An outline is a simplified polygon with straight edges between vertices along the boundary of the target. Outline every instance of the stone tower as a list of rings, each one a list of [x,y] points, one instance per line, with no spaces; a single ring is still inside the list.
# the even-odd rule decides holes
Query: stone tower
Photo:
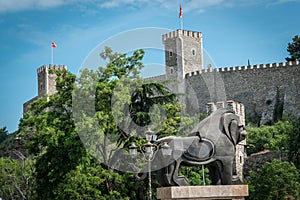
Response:
[[[165,56],[166,78],[178,79],[180,80],[184,78],[185,74],[197,71],[202,70],[203,64],[203,52],[202,37],[202,33],[193,31],[181,30],[177,30],[168,33],[162,36],[162,40],[165,48]]]
[[[59,66],[53,65],[55,66],[50,65],[49,67],[45,66],[42,66],[37,69],[38,83],[38,98],[42,97],[47,94],[50,95],[54,94],[56,91],[56,75],[57,74],[48,72],[52,69],[57,70],[66,69],[66,66]]]
[[[38,96],[35,97],[28,101],[23,104],[23,113],[25,113],[28,111],[28,107],[31,103],[39,98],[43,97],[46,95],[51,95],[56,93],[57,92],[56,87],[56,77],[57,77],[55,73],[50,73],[50,69],[57,70],[67,69],[68,68],[64,65],[58,65],[60,66],[54,65],[49,65],[49,67],[45,65],[43,65],[37,69],[38,85]]]

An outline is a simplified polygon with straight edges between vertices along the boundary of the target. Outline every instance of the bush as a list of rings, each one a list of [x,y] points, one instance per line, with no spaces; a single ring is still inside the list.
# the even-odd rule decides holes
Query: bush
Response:
[[[248,199],[252,200],[275,199],[299,199],[300,197],[299,193],[300,189],[299,178],[299,172],[293,163],[285,162],[281,162],[277,160],[273,160],[271,163],[267,162],[260,170],[251,172],[250,175],[249,189],[250,195]]]

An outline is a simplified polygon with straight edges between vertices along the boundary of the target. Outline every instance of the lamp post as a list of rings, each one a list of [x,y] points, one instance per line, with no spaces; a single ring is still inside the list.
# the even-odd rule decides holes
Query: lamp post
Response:
[[[150,130],[148,130],[145,135],[146,135],[146,144],[144,144],[140,150],[144,157],[146,158],[148,167],[148,173],[149,193],[149,200],[152,200],[152,188],[151,169],[151,163],[153,160],[158,149],[161,149],[162,151],[162,155],[171,155],[171,150],[168,144],[165,142],[161,144],[156,144],[152,143],[155,142],[157,138],[157,135],[155,134]],[[131,155],[137,155],[138,151],[137,153],[138,146],[133,142],[129,147],[129,151]]]

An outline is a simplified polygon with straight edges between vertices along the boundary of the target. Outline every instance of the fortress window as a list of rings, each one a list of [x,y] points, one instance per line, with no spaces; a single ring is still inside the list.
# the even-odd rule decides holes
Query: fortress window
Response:
[[[194,49],[192,49],[192,55],[195,56],[196,54],[196,50]]]
[[[268,99],[266,102],[267,105],[270,105],[272,102],[272,100]]]
[[[170,73],[173,74],[174,72],[174,67],[170,67]]]
[[[172,57],[173,55],[173,54],[172,50],[169,50],[169,56]]]

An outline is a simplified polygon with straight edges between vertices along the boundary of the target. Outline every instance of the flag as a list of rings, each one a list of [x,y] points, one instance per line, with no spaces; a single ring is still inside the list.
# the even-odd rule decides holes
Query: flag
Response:
[[[179,17],[180,18],[182,18],[182,7],[180,3]]]
[[[56,48],[56,43],[54,42],[51,43],[52,48]]]

